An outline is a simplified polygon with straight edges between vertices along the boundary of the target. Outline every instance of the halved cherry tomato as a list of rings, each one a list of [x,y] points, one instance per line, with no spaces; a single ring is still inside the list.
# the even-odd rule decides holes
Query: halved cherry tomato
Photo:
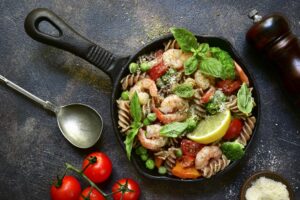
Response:
[[[71,176],[64,176],[64,178],[63,178],[60,186],[56,186],[55,184],[51,186],[51,192],[50,190],[52,200],[78,200],[80,196],[81,191],[81,187],[79,182],[75,177]]]
[[[243,124],[241,120],[236,118],[232,120],[228,129],[226,133],[223,138],[227,140],[229,140],[237,138],[240,134],[242,130],[243,126]]]
[[[172,173],[173,175],[183,179],[187,179],[187,178],[191,179],[195,179],[201,176],[200,172],[194,167],[191,167],[185,168],[180,161],[177,161],[175,166],[172,169]]]
[[[233,93],[241,87],[242,83],[240,80],[220,80],[222,81],[218,81],[216,85],[217,85],[217,87],[221,89],[225,94],[229,95]]]
[[[148,72],[149,75],[151,79],[155,81],[156,80],[167,72],[168,68],[166,65],[165,66],[162,60],[161,62],[151,68]]]
[[[189,167],[193,167],[195,163],[195,158],[194,156],[184,155],[183,155],[180,160],[181,160],[182,166],[185,168]]]
[[[93,187],[91,191],[91,187],[86,187],[88,188],[85,188],[81,194],[81,195],[79,200],[104,200],[106,199],[99,191],[94,188]]]
[[[205,145],[186,139],[183,139],[181,142],[181,147],[183,154],[183,155],[187,155],[190,156],[195,157],[196,155]]]
[[[107,155],[101,152],[96,152],[89,154],[84,160],[82,165],[82,169],[85,169],[84,172],[85,175],[91,180],[95,183],[99,183],[103,182],[108,179],[112,171],[112,165],[111,161]],[[91,163],[86,169],[86,167],[90,162],[91,159],[93,159],[96,158],[96,162],[95,163]]]
[[[235,62],[234,61],[235,68],[237,73],[238,73],[240,80],[248,85],[249,85],[249,80],[247,76],[240,66]]]
[[[211,99],[215,92],[215,88],[211,87],[202,97],[201,99],[202,103],[208,103],[210,99]]]
[[[138,200],[139,197],[141,192],[138,183],[136,182],[132,179],[128,178],[124,178],[124,179],[119,180],[116,182],[114,184],[112,188],[113,195],[113,199],[116,200]],[[126,186],[127,184],[127,188],[126,190]],[[123,193],[122,191],[123,189]]]

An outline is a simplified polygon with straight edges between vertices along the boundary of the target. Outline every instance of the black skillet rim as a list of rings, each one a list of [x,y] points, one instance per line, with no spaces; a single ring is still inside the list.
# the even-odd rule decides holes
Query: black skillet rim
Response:
[[[111,115],[115,134],[125,154],[126,151],[124,143],[123,142],[124,140],[119,130],[118,125],[118,117],[117,115],[118,111],[116,101],[119,97],[121,89],[120,79],[127,75],[126,70],[128,71],[128,66],[131,61],[135,60],[138,56],[148,52],[148,53],[156,49],[149,50],[150,47],[160,43],[162,48],[162,43],[175,38],[170,34],[168,34],[159,38],[144,46],[139,49],[134,55],[130,57],[126,64],[122,67],[115,80],[113,88],[111,106]],[[230,55],[238,62],[247,75],[253,88],[252,94],[253,94],[256,104],[253,114],[256,118],[256,123],[251,137],[245,149],[246,154],[258,130],[260,119],[260,99],[257,85],[253,76],[248,70],[243,61],[235,49],[230,42],[226,39],[222,37],[213,36],[205,35],[196,35],[198,41],[203,42],[208,42],[208,44],[210,40],[218,40],[224,43],[230,51]],[[202,177],[197,179],[181,179],[174,176],[164,175],[160,175],[156,173],[158,175],[152,175],[150,170],[146,169],[145,166],[140,166],[141,164],[139,157],[132,152],[131,158],[131,162],[134,166],[137,171],[144,176],[150,179],[157,180],[179,182],[205,182],[206,178]],[[240,160],[238,160],[233,162],[223,170],[210,178],[210,180],[217,178],[225,174],[238,165],[246,156]]]

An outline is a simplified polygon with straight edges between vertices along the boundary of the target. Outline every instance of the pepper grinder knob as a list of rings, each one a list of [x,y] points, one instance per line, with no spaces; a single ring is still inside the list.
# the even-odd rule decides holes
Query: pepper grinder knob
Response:
[[[258,15],[258,11],[255,9],[254,9],[250,11],[248,15],[249,18],[253,20],[254,23],[261,21],[262,17],[261,15]]]

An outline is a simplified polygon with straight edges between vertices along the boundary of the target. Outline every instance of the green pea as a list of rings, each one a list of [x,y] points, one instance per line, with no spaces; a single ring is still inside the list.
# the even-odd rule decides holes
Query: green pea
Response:
[[[121,95],[122,100],[129,100],[129,91],[123,91]]]
[[[167,171],[166,167],[162,166],[161,165],[158,169],[158,173],[161,174],[166,174],[167,172]]]
[[[181,157],[182,155],[183,154],[181,149],[177,149],[176,151],[175,149],[175,153],[176,157]]]
[[[137,155],[143,155],[147,154],[147,149],[142,146],[141,146],[137,148],[140,154]]]
[[[150,159],[148,159],[145,164],[147,166],[145,167],[151,170],[152,170],[156,167],[155,166],[154,160]]]
[[[151,122],[154,122],[157,118],[156,114],[154,113],[150,113],[147,115],[147,119]]]
[[[141,63],[140,67],[143,72],[144,72],[148,71],[151,67],[149,63]]]
[[[146,161],[148,158],[148,154],[143,154],[140,156],[142,161]]]
[[[133,63],[130,63],[129,67],[130,73],[136,73],[138,69],[138,67],[139,67],[137,63],[131,62]]]
[[[151,121],[147,118],[145,118],[143,122],[144,125],[146,126],[151,124]]]

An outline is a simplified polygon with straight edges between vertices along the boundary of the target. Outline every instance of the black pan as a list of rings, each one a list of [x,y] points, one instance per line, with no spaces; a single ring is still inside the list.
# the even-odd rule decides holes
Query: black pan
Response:
[[[113,83],[113,89],[111,101],[111,116],[115,134],[124,151],[125,151],[124,140],[118,128],[118,112],[116,100],[119,98],[122,91],[120,80],[129,73],[128,64],[136,60],[139,56],[152,51],[163,48],[163,43],[174,38],[171,34],[157,39],[143,47],[131,56],[120,57],[115,55],[90,41],[82,36],[74,30],[55,14],[48,9],[38,8],[29,13],[25,21],[25,29],[28,35],[39,42],[47,44],[72,53],[84,59],[109,75]],[[217,46],[230,53],[233,59],[239,63],[250,79],[250,83],[254,88],[253,93],[257,106],[254,108],[253,115],[258,119],[252,136],[246,148],[246,152],[257,131],[259,120],[260,107],[258,91],[252,77],[249,73],[236,51],[227,40],[219,37],[207,36],[196,36],[199,42],[203,42],[207,43],[211,46]],[[197,182],[205,180],[204,178],[193,180],[182,180],[172,176],[167,176],[159,175],[156,171],[151,171],[145,168],[144,164],[134,152],[131,159],[133,164],[138,171],[145,176],[152,179],[163,180],[168,180],[186,182]],[[59,33],[57,36],[44,33],[39,30],[40,23],[45,21],[51,24]],[[214,178],[224,174],[233,168],[239,161],[235,161],[223,171],[217,174]]]

